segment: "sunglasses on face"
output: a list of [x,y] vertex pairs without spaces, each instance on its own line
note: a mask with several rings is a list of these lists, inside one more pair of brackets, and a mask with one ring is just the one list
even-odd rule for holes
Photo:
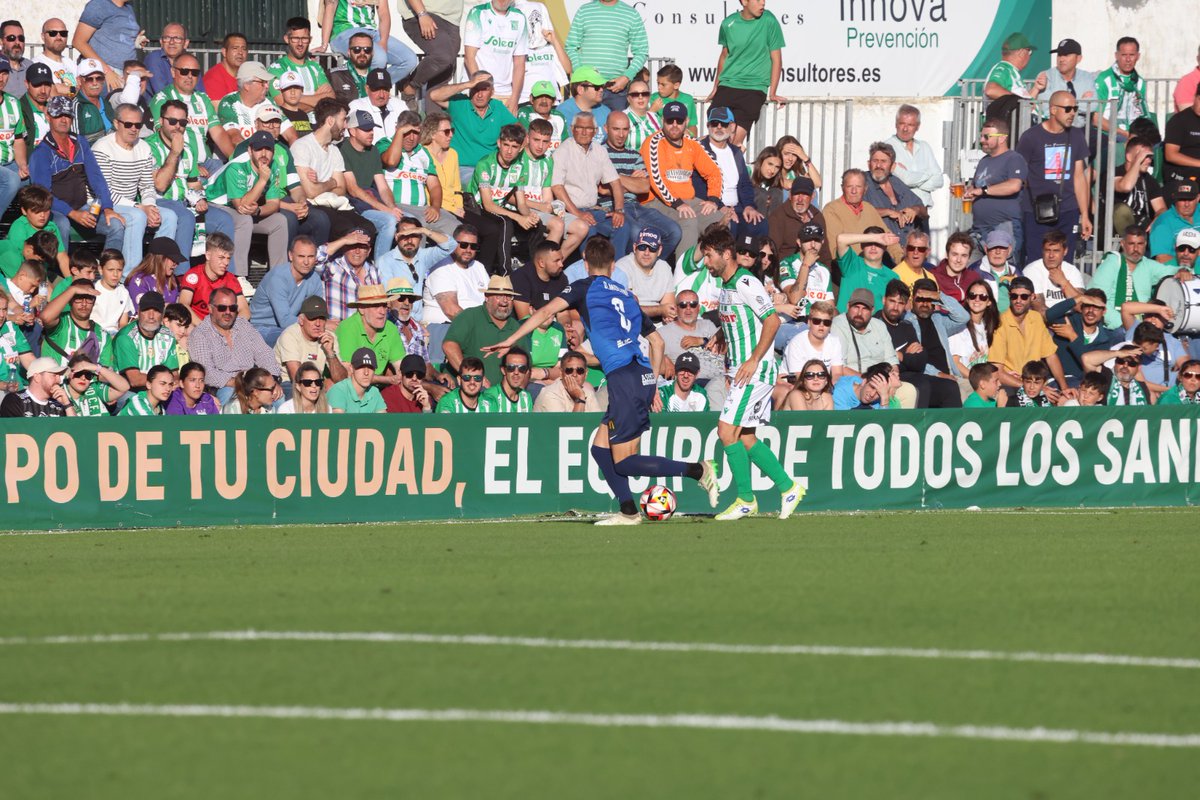
[[398,296],[393,299],[397,302],[404,303],[408,303],[410,304],[414,302],[414,298],[410,296]]
[[81,370],[73,373],[71,377],[74,379],[85,379],[89,381],[93,380],[95,376],[95,372],[88,370]]
[[808,321],[810,326],[816,326],[825,327],[830,326],[832,321],[831,318],[823,318],[809,317]]
[[117,120],[118,124],[119,124],[126,129],[135,129],[141,127],[142,123],[141,121],[135,121]]
[[320,379],[301,379],[297,381],[302,387],[312,388],[321,385],[323,381]]
[[219,304],[211,306],[213,310],[219,312],[229,313],[237,311],[237,304]]
[[201,70],[197,68],[176,68],[176,70],[181,76],[197,77],[201,74]]
[[709,127],[720,128],[725,128],[730,126],[730,123],[723,122],[719,121],[709,121],[708,123]]
[[991,298],[986,294],[974,293],[969,293],[967,296],[969,300],[987,301]]
[[452,127],[444,129],[440,129],[439,132],[444,135],[453,135],[456,130]]
[[360,54],[369,54],[373,52],[373,47],[369,46],[354,46],[349,48],[351,53]]
[[514,373],[512,372],[523,374],[529,372],[530,368],[528,365],[505,365],[504,368],[505,372]]
[[926,303],[931,304],[937,302],[938,298],[924,297],[914,297],[914,303]]
[[265,386],[255,387],[253,391],[266,392],[274,393],[276,386],[272,385],[270,386]]
[[664,120],[664,126],[674,125],[681,126],[685,125],[686,120],[672,118]]
[[1010,299],[1015,300],[1029,300],[1032,296],[1032,294],[1025,292],[1020,292],[1016,293],[1010,293]]
[[20,42],[24,43],[26,41],[26,37],[22,34],[23,35],[7,35],[4,37],[5,41],[10,42]]
[[604,88],[601,86],[589,83],[583,83],[579,85],[583,88],[598,90]]
[[403,378],[424,378],[425,374],[424,371],[411,370],[403,373]]
[[179,118],[163,117],[161,121],[165,124],[175,126],[185,126],[189,123],[187,118]]
[[466,383],[480,383],[484,380],[482,375],[461,375],[460,378],[461,382]]
[[1200,379],[1200,373],[1196,372],[1185,372],[1180,374],[1180,377],[1184,379],[1191,379],[1193,380]]
[[1119,358],[1115,359],[1115,363],[1122,366],[1133,367],[1138,365],[1139,360],[1135,358]]
[[466,242],[458,241],[458,247],[465,250],[478,250],[478,242]]
[[640,252],[654,252],[658,249],[649,245],[641,244],[637,245],[635,249]]
[[681,301],[677,303],[679,308],[696,308],[700,305],[698,301]]
[[736,251],[738,256],[745,256],[756,257],[760,254],[757,251],[749,249],[740,248]]
[[577,375],[581,376],[586,374],[588,370],[584,367],[564,367],[562,371],[564,374],[571,375]]
[[650,94],[647,90],[643,92],[628,92],[628,96],[637,98],[644,97],[649,97]]
[[1066,113],[1076,113],[1079,109],[1079,105],[1074,105],[1070,106],[1055,106],[1060,109]]
[[68,35],[68,30],[48,30],[44,32],[46,36],[64,38]]
[[1187,253],[1193,253],[1197,252],[1197,248],[1191,246],[1185,245],[1181,245],[1176,247],[1176,251]]
[[829,379],[829,374],[825,372],[813,372],[811,371],[802,373],[802,377],[806,380],[823,379]]
[[92,82],[96,82],[104,80],[104,76],[97,74],[81,77],[81,81]]
[[930,248],[927,246],[906,246],[906,251],[911,252],[928,252]]

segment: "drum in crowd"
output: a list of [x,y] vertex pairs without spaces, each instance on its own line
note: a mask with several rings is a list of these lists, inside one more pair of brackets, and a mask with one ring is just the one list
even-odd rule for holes
[[1175,312],[1175,318],[1167,322],[1167,331],[1177,336],[1200,337],[1200,278],[1181,281],[1174,277],[1168,277],[1161,281],[1155,293],[1155,298],[1162,301]]

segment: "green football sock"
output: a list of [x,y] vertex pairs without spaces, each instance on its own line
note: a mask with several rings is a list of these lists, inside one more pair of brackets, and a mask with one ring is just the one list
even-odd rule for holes
[[794,481],[787,473],[775,455],[767,445],[761,441],[757,441],[748,452],[750,461],[772,480],[777,490],[784,493],[793,486]]
[[738,441],[724,448],[729,466],[732,473],[735,487],[737,491],[737,499],[748,502],[754,499],[754,495],[751,485],[750,461],[749,456],[743,444]]

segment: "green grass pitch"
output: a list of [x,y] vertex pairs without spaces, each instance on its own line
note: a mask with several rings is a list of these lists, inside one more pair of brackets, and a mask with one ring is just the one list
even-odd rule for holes
[[[685,518],[633,528],[596,528],[583,521],[107,532],[0,536],[0,798],[178,798],[1176,798],[1193,796],[1200,776],[1200,546],[1193,510],[1144,511],[865,514],[759,518],[728,524]],[[436,634],[437,641],[169,639],[158,633],[265,632]],[[829,652],[720,651],[714,647],[645,648],[642,643],[830,646]],[[321,719],[321,709],[414,712],[419,719]],[[1099,654],[1172,659],[1169,663],[1052,661],[1049,654]],[[1118,735],[1106,741],[1044,741],[1029,733],[1037,729]],[[459,639],[469,635],[546,638],[549,643]],[[97,634],[148,634],[141,640],[98,642]],[[461,721],[427,718],[447,708],[464,710]],[[772,718],[800,722],[801,731],[771,729]],[[294,718],[264,717],[263,708],[289,709]],[[513,712],[552,712],[543,723]],[[983,739],[965,725],[1002,731]],[[137,704],[136,713],[113,714],[119,704]],[[936,727],[880,727],[887,723],[926,723]],[[751,720],[748,729],[729,728],[728,720]],[[676,715],[702,715],[685,727]]]

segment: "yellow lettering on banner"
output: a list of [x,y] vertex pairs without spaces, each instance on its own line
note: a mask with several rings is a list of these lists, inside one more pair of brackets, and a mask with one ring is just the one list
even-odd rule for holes
[[[74,439],[70,434],[60,431],[48,437],[45,448],[45,462],[44,483],[45,493],[49,501],[62,504],[74,499],[80,488],[77,451]],[[58,455],[61,450],[66,482],[60,486],[57,480],[60,468]]]
[[[451,482],[454,468],[453,449],[453,440],[448,430],[440,428],[428,428],[425,432],[425,457],[422,473],[422,493],[426,495],[442,494],[448,488]],[[440,450],[440,459],[442,467],[441,474],[435,477],[434,473],[435,455]]]
[[[20,482],[31,479],[36,475],[40,461],[40,454],[36,440],[32,436],[25,434],[8,434],[5,438],[6,487],[9,504],[19,503],[20,499],[18,486]],[[23,453],[25,462],[20,459]]]
[[300,468],[299,472],[301,491],[301,497],[312,497],[312,464],[311,460],[312,434],[311,429],[306,428],[301,431],[300,448]]
[[245,492],[247,484],[247,451],[245,430],[234,431],[234,450],[235,478],[231,484],[228,480],[228,469],[229,455],[227,451],[227,431],[215,430],[214,435],[215,486],[218,493],[223,499],[232,500],[241,498]]
[[281,481],[279,477],[278,451],[280,447],[290,452],[295,451],[295,441],[291,431],[280,428],[274,430],[268,435],[266,443],[266,476],[269,492],[277,499],[286,499],[293,493],[296,483],[296,479],[290,476]]
[[[129,448],[125,437],[120,434],[112,432],[100,432],[97,436],[99,497],[102,502],[113,502],[121,499],[127,494],[129,481]],[[115,477],[113,474],[110,451],[116,456],[117,464]]]
[[199,500],[203,498],[203,465],[202,448],[211,442],[211,431],[202,430],[198,431],[180,431],[180,445],[187,447],[189,452],[189,482],[192,500]]
[[[317,433],[317,485],[322,494],[327,497],[339,497],[345,492],[348,481],[347,471],[350,446],[350,429],[339,429],[336,455],[331,459],[329,444],[331,430],[323,429]],[[337,470],[335,480],[329,480],[330,460],[336,461]]]
[[390,495],[397,495],[399,486],[404,485],[407,495],[414,495],[418,494],[414,463],[415,457],[411,429],[398,430],[390,463],[385,494]]
[[355,450],[355,495],[362,497],[368,497],[377,494],[382,485],[384,477],[384,441],[382,433],[375,429],[362,428],[356,431]]
[[136,472],[136,498],[140,501],[163,500],[165,496],[164,486],[151,484],[148,479],[152,473],[162,473],[162,459],[149,457],[149,447],[158,447],[162,445],[162,433],[158,431],[138,431],[135,436],[135,443],[136,461],[138,468]]

